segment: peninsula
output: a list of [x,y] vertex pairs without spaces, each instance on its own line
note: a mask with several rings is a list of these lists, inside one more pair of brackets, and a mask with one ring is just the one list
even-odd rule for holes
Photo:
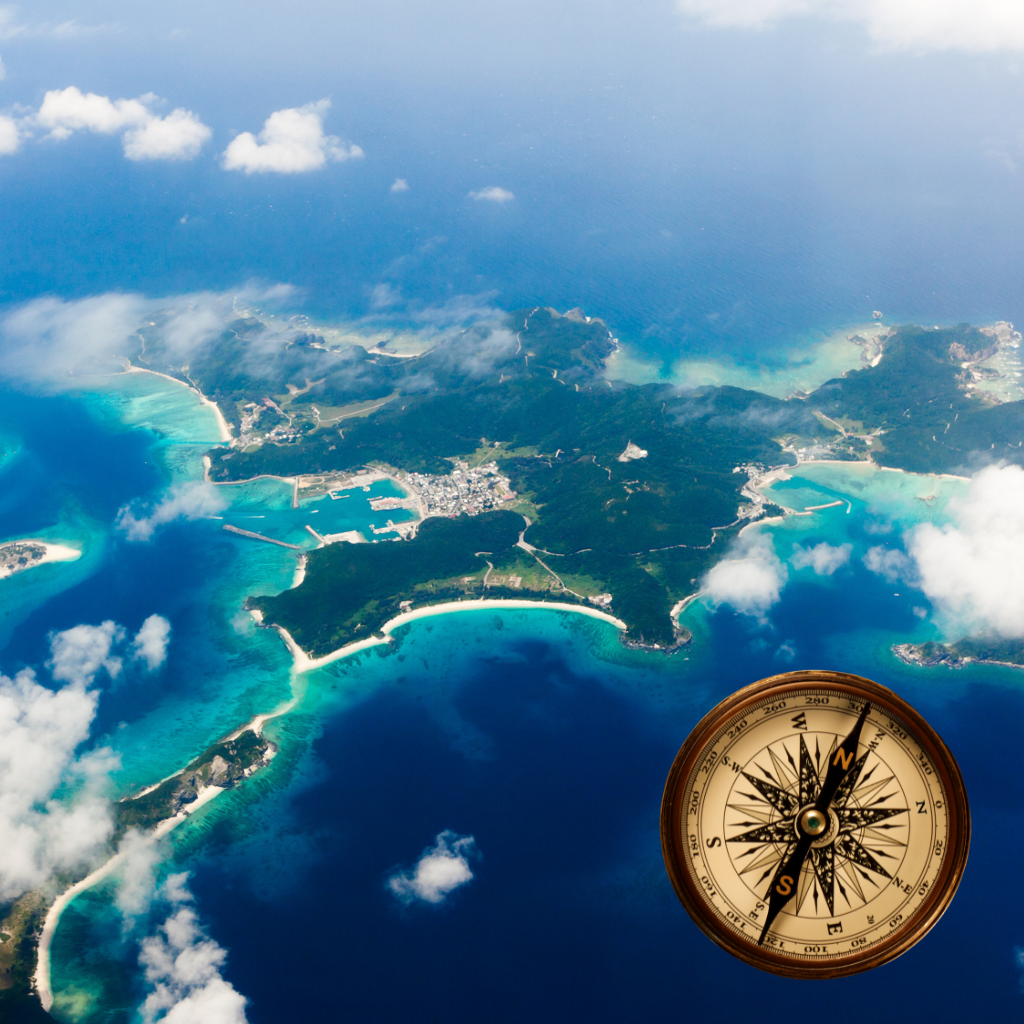
[[122,860],[117,848],[128,829],[134,829],[155,840],[186,820],[193,811],[229,788],[237,785],[271,760],[277,748],[258,732],[263,723],[262,718],[207,749],[175,775],[113,804],[113,830],[100,863],[52,878],[45,887],[27,892],[0,908],[0,1020],[51,1020],[39,1007],[48,1012],[52,1003],[49,979],[49,945],[62,911],[75,896],[108,875]]

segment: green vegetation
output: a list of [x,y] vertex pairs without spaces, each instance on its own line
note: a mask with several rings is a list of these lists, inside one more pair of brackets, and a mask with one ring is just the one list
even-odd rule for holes
[[141,328],[136,337],[139,346],[129,354],[133,363],[192,383],[216,402],[237,431],[240,423],[239,403],[258,402],[269,395],[287,400],[290,388],[305,391],[305,402],[319,401],[331,406],[384,397],[392,392],[402,371],[402,359],[370,355],[358,345],[328,352],[321,338],[304,333],[288,337],[269,330],[266,324],[254,318],[240,319],[230,324],[214,342],[191,354],[188,367],[179,366],[174,348],[166,344],[162,336],[163,319],[156,317],[153,325]]
[[[605,380],[568,384],[546,372],[532,372],[498,383],[469,384],[451,392],[402,398],[338,434],[309,438],[301,447],[270,446],[214,462],[213,478],[242,478],[263,473],[283,475],[352,469],[371,462],[412,471],[442,473],[450,471],[449,457],[496,457],[534,519],[524,539],[538,549],[563,600],[611,592],[614,613],[628,623],[631,640],[668,647],[678,639],[668,611],[710,566],[730,528],[735,529],[746,476],[732,471],[740,463],[772,465],[787,461],[773,435],[781,430],[813,437],[827,431],[806,407],[735,388],[705,389],[682,395],[670,386],[610,386]],[[439,569],[423,574],[417,567],[393,576],[390,566],[413,556],[409,544],[390,550],[378,545],[353,554],[314,553],[298,593],[311,595],[323,578],[351,580],[385,571],[388,582],[374,581],[373,597],[343,602],[344,613],[324,597],[258,599],[255,603],[273,621],[285,626],[303,648],[320,654],[378,629],[403,600],[423,600],[417,585],[453,574]],[[648,453],[644,458],[618,461],[631,440]],[[575,334],[579,323],[562,318],[545,322],[551,334],[563,323]],[[480,550],[475,541],[466,540],[465,550]],[[434,584],[430,597],[439,598],[442,591]],[[511,574],[494,562],[497,575]]]
[[435,518],[426,521],[412,541],[374,544],[334,544],[310,553],[304,583],[275,597],[252,598],[250,605],[261,610],[266,618],[286,627],[300,646],[318,656],[352,641],[372,636],[384,622],[400,613],[400,602],[416,598],[419,604],[466,596],[467,588],[460,586],[463,577],[479,577],[488,568],[484,560],[496,563],[510,560],[525,523],[520,515],[498,510],[475,517]]
[[37,890],[24,894],[6,905],[0,907],[0,923],[3,935],[0,944],[0,1020],[5,1022],[52,1021],[44,1012],[32,993],[32,974],[34,969],[36,945],[48,904],[43,894]]

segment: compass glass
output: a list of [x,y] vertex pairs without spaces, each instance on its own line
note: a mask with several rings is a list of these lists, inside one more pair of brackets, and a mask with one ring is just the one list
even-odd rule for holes
[[704,720],[680,753],[669,782],[663,818],[666,860],[677,891],[699,924],[720,944],[762,967],[784,973],[818,976],[851,973],[892,958],[923,935],[945,908],[962,872],[967,836],[966,802],[956,765],[940,740],[910,707],[883,688],[856,678],[800,673],[798,678],[768,680],[729,699]]

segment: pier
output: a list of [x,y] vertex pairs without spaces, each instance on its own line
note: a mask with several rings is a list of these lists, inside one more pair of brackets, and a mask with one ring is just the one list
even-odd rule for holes
[[232,533],[254,539],[266,542],[294,550],[299,551],[303,550],[300,545],[293,544],[265,536],[261,534],[243,529],[230,524],[224,524],[223,529]]

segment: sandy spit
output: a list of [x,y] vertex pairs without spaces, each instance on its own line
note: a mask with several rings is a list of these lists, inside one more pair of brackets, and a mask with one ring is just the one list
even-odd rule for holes
[[[118,852],[96,870],[61,894],[50,908],[45,919],[38,946],[34,984],[44,1010],[49,1012],[53,1004],[53,995],[50,982],[50,946],[62,913],[73,899],[111,874],[125,859],[124,852]],[[225,791],[222,787],[208,786],[200,790],[196,800],[192,802],[187,810],[162,822],[146,837],[147,843],[154,843],[174,829],[198,809]]]
[[[44,542],[33,538],[23,540],[14,540],[1,542],[4,544],[27,543],[45,547],[46,552],[43,557],[24,570],[17,571],[27,571],[27,568],[34,568],[45,563],[77,560],[82,555],[82,551],[66,546]],[[6,578],[17,573],[10,572],[0,569],[0,579]]]

